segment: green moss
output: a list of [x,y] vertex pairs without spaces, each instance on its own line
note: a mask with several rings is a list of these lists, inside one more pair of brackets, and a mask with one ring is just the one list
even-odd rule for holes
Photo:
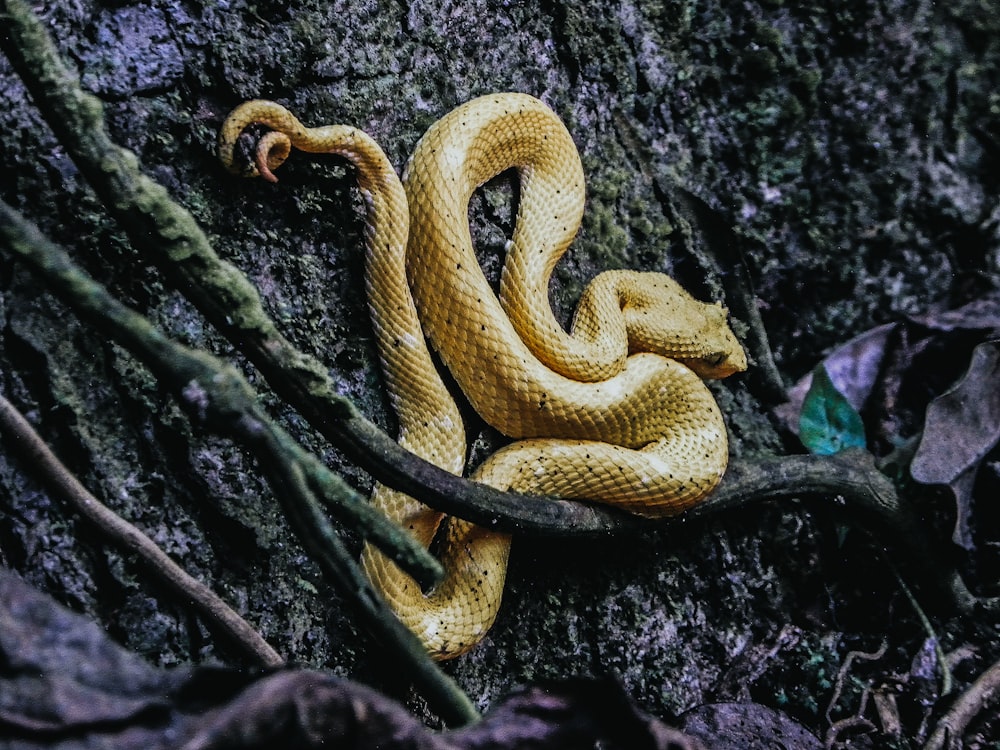
[[750,33],[754,43],[777,52],[783,49],[784,43],[783,35],[780,29],[768,23],[761,20],[755,20],[752,24]]
[[779,58],[769,49],[758,48],[747,50],[743,56],[743,66],[748,79],[766,79],[776,74],[779,69]]

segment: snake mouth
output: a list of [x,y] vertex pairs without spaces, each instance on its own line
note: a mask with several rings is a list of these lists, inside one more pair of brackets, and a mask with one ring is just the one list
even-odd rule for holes
[[678,362],[682,363],[703,379],[723,379],[747,370],[748,365],[745,353],[741,346],[734,352],[720,352],[689,359],[681,358],[676,358]]

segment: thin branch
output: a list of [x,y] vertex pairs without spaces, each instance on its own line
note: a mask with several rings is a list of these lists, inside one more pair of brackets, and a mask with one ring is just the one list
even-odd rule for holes
[[962,747],[962,736],[973,719],[1000,699],[1000,660],[986,670],[954,703],[950,709],[939,721],[927,743],[923,746],[923,750],[943,750]]
[[814,500],[827,510],[840,514],[872,531],[881,539],[903,537],[901,541],[912,552],[924,554],[928,544],[919,519],[909,506],[902,503],[892,482],[876,468],[871,454],[860,450],[849,450],[830,456],[797,455],[738,460],[731,464],[717,490],[703,502],[687,511],[683,518],[693,519],[744,508],[756,503],[793,499]]
[[0,434],[6,434],[9,443],[25,460],[27,466],[71,506],[114,544],[137,555],[151,569],[153,573],[198,610],[204,618],[225,634],[246,653],[264,666],[275,667],[283,665],[285,661],[261,636],[257,631],[207,586],[191,576],[140,530],[104,505],[86,489],[49,448],[25,418],[4,396],[0,393]]
[[886,563],[896,579],[897,583],[918,619],[928,639],[932,642],[938,666],[942,676],[941,681],[940,696],[947,696],[952,691],[952,673],[941,644],[941,640],[912,590],[904,580],[896,567],[891,560],[886,559]]
[[829,726],[824,743],[824,748],[832,748],[836,743],[841,732],[852,729],[863,728],[870,731],[874,729],[874,725],[868,720],[864,716],[871,693],[871,684],[865,684],[859,702],[859,706],[853,715],[836,721],[832,720],[832,714],[842,694],[854,660],[874,661],[883,658],[888,648],[888,641],[884,639],[879,648],[874,652],[866,652],[855,650],[848,652],[837,674],[832,695],[828,703],[825,713],[825,717]]

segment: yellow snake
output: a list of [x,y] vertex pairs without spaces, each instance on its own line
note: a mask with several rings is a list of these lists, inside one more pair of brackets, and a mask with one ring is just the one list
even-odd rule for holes
[[[728,326],[724,307],[695,301],[672,278],[656,272],[608,271],[595,278],[583,293],[569,334],[557,322],[547,297],[551,272],[578,229],[584,205],[584,177],[577,149],[560,119],[540,101],[524,94],[502,93],[474,99],[441,118],[419,141],[400,181],[380,147],[360,129],[337,125],[308,129],[279,104],[258,99],[239,106],[227,117],[219,136],[219,157],[234,172],[234,143],[252,122],[269,128],[247,173],[270,178],[292,149],[344,155],[356,168],[359,187],[366,201],[367,287],[372,320],[389,393],[399,421],[399,443],[450,472],[463,473],[467,448],[462,418],[431,357],[426,336],[476,411],[499,431],[518,440],[490,456],[471,476],[501,489],[605,502],[651,518],[677,514],[705,497],[719,482],[729,458],[725,425],[713,397],[700,378],[720,378],[746,369],[745,353]],[[427,546],[436,538],[447,577],[428,595],[371,545],[362,552],[365,571],[400,618],[438,659],[465,653],[486,634],[500,608],[510,537],[441,514],[388,487],[377,485],[371,500]],[[518,169],[521,183],[517,218],[497,296],[476,260],[468,222],[468,205],[475,188],[511,166]]]

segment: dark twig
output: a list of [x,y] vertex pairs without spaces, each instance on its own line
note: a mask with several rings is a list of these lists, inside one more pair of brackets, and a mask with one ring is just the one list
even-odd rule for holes
[[104,505],[86,489],[49,448],[25,418],[4,396],[0,393],[0,433],[6,436],[9,445],[25,459],[26,463],[37,476],[54,489],[70,505],[114,544],[137,555],[162,580],[200,612],[203,617],[228,636],[244,651],[264,666],[275,667],[283,664],[284,660],[252,627],[207,586],[190,575],[178,565],[144,533]]
[[845,683],[855,660],[876,661],[884,656],[888,648],[888,640],[883,640],[879,648],[874,652],[865,652],[858,650],[852,650],[846,656],[838,672],[834,685],[834,690],[826,709],[825,714],[829,727],[824,742],[824,748],[832,748],[836,744],[841,733],[850,730],[862,728],[870,731],[874,730],[874,725],[864,716],[871,693],[871,686],[867,685],[863,688],[858,707],[853,715],[836,721],[832,717],[833,711],[839,701],[844,689]]
[[941,638],[935,630],[930,620],[916,596],[907,584],[892,561],[886,557],[885,561],[895,578],[899,587],[921,625],[927,637],[933,645],[935,655],[941,675],[941,684],[940,693],[942,697],[950,694],[952,690],[952,674],[948,661],[941,645]]
[[1000,699],[1000,660],[989,667],[954,703],[946,714],[940,719],[927,743],[923,746],[923,750],[950,750],[962,747],[962,737],[966,729],[973,719]]
[[797,498],[815,498],[833,511],[846,513],[850,518],[884,537],[887,531],[893,536],[908,535],[906,541],[916,546],[925,536],[914,513],[901,502],[891,481],[875,467],[872,456],[865,451],[853,450],[826,457],[807,455],[786,456],[741,460],[731,464],[719,487],[707,500],[689,510],[684,518],[697,518],[746,507],[758,502]]

